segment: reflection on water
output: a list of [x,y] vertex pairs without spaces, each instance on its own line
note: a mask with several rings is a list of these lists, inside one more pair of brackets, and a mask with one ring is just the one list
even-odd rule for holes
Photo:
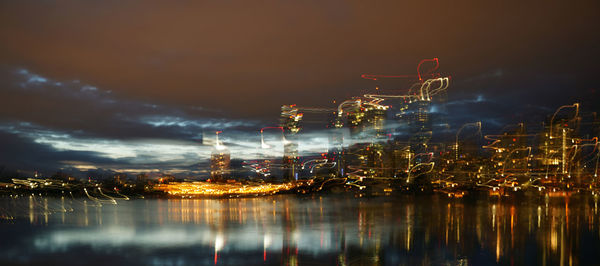
[[47,264],[79,265],[84,262],[155,265],[247,265],[251,264],[298,265],[411,265],[422,264],[479,265],[484,264],[571,265],[600,263],[600,239],[598,202],[592,198],[573,199],[554,202],[512,202],[451,200],[434,196],[381,198],[323,197],[318,196],[305,198],[289,195],[260,198],[226,199],[183,199],[119,201],[118,205],[102,205],[81,199],[49,198],[34,196],[0,199],[0,211],[3,217],[0,229],[3,240],[0,245],[0,263]]

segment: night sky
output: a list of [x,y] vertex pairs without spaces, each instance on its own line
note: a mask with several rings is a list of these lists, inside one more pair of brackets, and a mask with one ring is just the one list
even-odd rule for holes
[[[277,125],[280,105],[285,104],[333,108],[333,100],[341,101],[373,90],[377,83],[360,78],[360,74],[416,74],[416,65],[423,58],[439,58],[441,72],[453,77],[448,92],[448,115],[452,126],[482,120],[484,128],[492,132],[507,124],[528,120],[541,120],[561,105],[581,102],[584,112],[600,111],[598,76],[600,53],[600,1],[415,1],[198,1],[171,3],[147,1],[59,1],[1,1],[0,9],[0,175],[37,170],[49,175],[60,169],[69,172],[89,171],[162,172],[187,175],[201,174],[210,154],[210,146],[202,145],[202,137],[220,129],[234,159],[243,159],[257,152],[259,128]],[[315,152],[326,149],[326,143],[317,131],[306,134],[300,150]]]

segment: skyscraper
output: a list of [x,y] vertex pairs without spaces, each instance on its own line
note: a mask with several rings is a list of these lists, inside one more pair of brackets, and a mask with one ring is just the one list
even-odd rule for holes
[[427,147],[428,143],[432,136],[432,122],[429,115],[430,105],[431,102],[427,100],[418,100],[409,104],[409,132],[410,134],[409,141],[411,149],[414,153],[423,153],[427,151]]
[[226,181],[229,177],[230,161],[230,155],[229,151],[226,147],[223,146],[219,147],[215,147],[212,151],[211,155],[210,166],[211,170],[210,175],[211,180],[215,181],[220,182]]
[[212,181],[221,182],[225,181],[229,178],[230,166],[230,153],[226,146],[222,145],[222,144],[219,140],[219,135],[222,131],[216,131],[216,142],[213,148],[211,153],[210,168],[211,168],[210,177]]
[[284,141],[284,154],[282,159],[283,173],[283,177],[284,181],[293,181],[297,179],[298,165],[298,145],[296,142],[296,135],[301,129],[300,123],[303,117],[303,115],[295,105],[282,105],[281,110],[280,125],[283,131]]

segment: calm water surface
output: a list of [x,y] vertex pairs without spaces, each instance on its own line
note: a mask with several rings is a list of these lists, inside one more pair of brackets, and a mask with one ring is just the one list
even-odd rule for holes
[[292,194],[272,197],[232,199],[175,199],[118,201],[118,205],[104,204],[100,205],[89,200],[32,196],[17,198],[0,198],[0,264],[81,265],[317,265],[600,265],[600,217],[597,198],[544,201],[528,201],[502,202],[495,200],[453,200],[435,196],[360,198],[337,196],[325,196],[299,197]]

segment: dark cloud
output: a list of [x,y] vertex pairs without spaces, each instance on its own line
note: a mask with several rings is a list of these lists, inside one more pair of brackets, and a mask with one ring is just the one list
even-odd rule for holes
[[91,164],[113,164],[117,162],[106,158],[97,153],[92,152],[70,151],[59,151],[48,145],[40,144],[34,142],[17,134],[12,134],[0,131],[0,147],[2,147],[2,152],[0,152],[0,165],[7,171],[12,171],[19,170],[25,173],[30,173],[34,170],[41,171],[50,174],[69,164],[64,162],[75,162]]
[[0,107],[4,120],[28,121],[46,127],[69,131],[72,134],[120,139],[143,138],[162,138],[185,139],[191,140],[200,138],[203,130],[242,129],[255,125],[256,121],[224,119],[218,111],[206,110],[200,107],[178,106],[173,106],[124,98],[111,90],[107,90],[75,80],[65,81],[58,81],[40,75],[23,68],[18,69],[2,68],[4,77],[0,82],[4,89],[0,91],[0,97],[5,101]]

